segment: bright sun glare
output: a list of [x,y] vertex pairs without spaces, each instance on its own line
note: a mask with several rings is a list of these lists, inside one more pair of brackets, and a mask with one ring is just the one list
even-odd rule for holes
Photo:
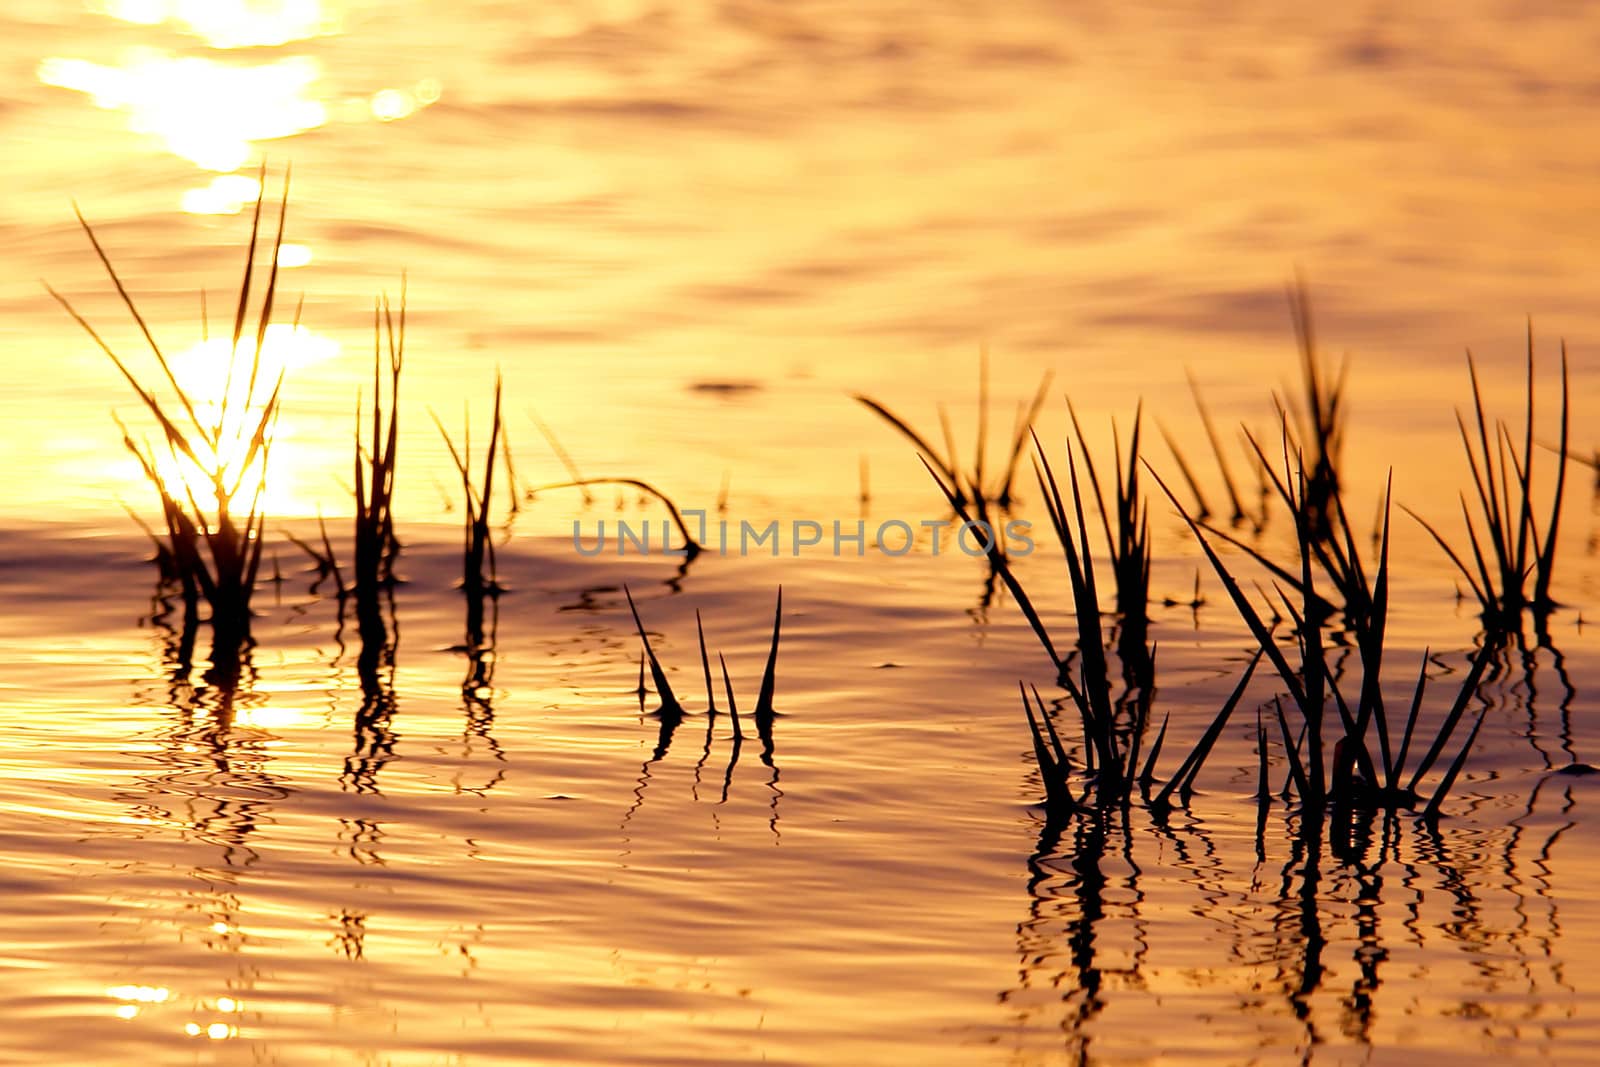
[[[309,367],[338,357],[340,344],[303,326],[280,323],[269,326],[264,339],[261,362],[253,395],[249,378],[254,337],[244,338],[230,374],[229,338],[202,340],[169,357],[172,370],[194,403],[197,418],[207,426],[222,422],[218,457],[235,475],[248,449],[257,416],[281,373],[287,382]],[[267,513],[279,515],[309,513],[316,505],[298,492],[322,466],[296,448],[294,419],[281,417],[270,434],[272,452],[261,502]],[[190,462],[174,459],[170,452],[159,448],[154,455],[158,472],[169,491],[181,498],[186,491],[208,510],[215,493],[211,482]],[[146,479],[134,462],[118,468],[143,491]],[[248,508],[252,491],[251,478],[246,478],[238,506]],[[213,456],[201,454],[202,463],[209,466]],[[228,397],[225,415],[221,399]]]
[[395,121],[435,102],[441,93],[437,79],[425,77],[415,83],[336,99],[325,82],[321,60],[311,55],[283,55],[249,61],[230,50],[280,46],[339,32],[337,14],[321,0],[89,0],[89,10],[138,26],[170,25],[201,40],[219,55],[180,54],[151,44],[127,50],[113,63],[59,56],[42,59],[36,73],[43,84],[83,93],[101,108],[126,112],[131,130],[158,138],[169,152],[226,177],[185,194],[184,210],[199,214],[234,214],[254,197],[232,173],[249,163],[255,143],[294,136],[327,125],[336,106],[340,121]]
[[326,106],[312,98],[311,88],[322,72],[317,61],[309,57],[290,57],[259,65],[239,66],[203,57],[175,57],[156,50],[138,50],[114,67],[80,59],[52,58],[41,61],[37,75],[45,84],[80,91],[90,96],[98,107],[128,111],[131,129],[160,137],[170,152],[209,170],[231,172],[249,161],[252,142],[291,136],[323,125],[327,117]]

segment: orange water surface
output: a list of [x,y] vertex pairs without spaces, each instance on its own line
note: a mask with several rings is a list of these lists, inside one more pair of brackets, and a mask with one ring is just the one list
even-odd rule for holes
[[[1572,452],[1594,455],[1600,352],[1593,252],[1600,244],[1600,18],[1578,4],[1499,2],[1329,5],[788,0],[459,0],[38,0],[0,13],[0,121],[8,178],[0,222],[0,870],[13,920],[0,939],[4,1063],[727,1064],[1591,1062],[1600,1056],[1600,827],[1587,819],[1595,746],[1600,525],[1591,469],[1571,463],[1549,639],[1504,654],[1475,702],[1485,725],[1439,824],[1402,817],[1339,857],[1280,802],[1257,824],[1257,717],[1276,692],[1263,668],[1188,805],[1163,822],[1139,806],[1063,825],[1050,819],[1015,684],[1035,683],[1066,722],[1076,715],[1015,605],[979,560],[929,537],[948,509],[907,441],[852,398],[875,397],[941,444],[940,407],[967,462],[986,418],[991,465],[1043,374],[1054,376],[1036,427],[1059,456],[1070,397],[1096,450],[1144,404],[1145,458],[1177,484],[1169,432],[1217,509],[1224,493],[1185,371],[1200,385],[1253,511],[1261,499],[1237,426],[1276,443],[1274,393],[1292,405],[1300,387],[1285,284],[1305,279],[1324,352],[1350,361],[1344,476],[1354,526],[1371,529],[1384,487],[1461,544],[1457,494],[1471,485],[1453,414],[1471,402],[1464,351],[1473,351],[1490,415],[1520,426],[1526,339],[1537,345],[1536,498],[1550,503],[1562,339],[1569,350]],[[145,381],[160,374],[73,213],[82,211],[187,387],[219,396],[252,211],[271,234],[288,180],[277,314],[263,358],[286,382],[262,501],[269,515],[248,664],[235,682],[208,674],[134,519],[160,526],[160,507],[111,414],[143,438],[159,432],[115,367],[39,282],[63,295]],[[352,421],[370,403],[373,302],[408,308],[395,507],[404,548],[392,616],[394,671],[375,687],[358,664],[356,625],[290,537],[349,544]],[[1254,646],[1186,528],[1164,498],[1153,499],[1152,632],[1173,751],[1201,735]],[[1440,693],[1461,675],[1480,628],[1453,569],[1419,525],[1394,512],[1389,698],[1401,707],[1426,649]],[[457,474],[434,419],[482,452],[497,373],[512,465],[491,513],[502,595],[487,659],[465,655]],[[695,560],[576,548],[621,520],[659,533],[666,512],[631,488],[533,490],[573,477],[552,436],[582,475],[644,478],[710,524],[783,531],[778,551],[713,550]],[[696,613],[745,710],[755,705],[780,585],[783,629],[772,730],[706,713]],[[1050,621],[1067,633],[1072,598],[1025,462],[1015,512],[1040,542],[1016,567]],[[624,586],[691,715],[657,716]],[[1268,509],[1259,550],[1292,559],[1293,525]],[[876,542],[886,522],[918,531],[903,556]],[[818,546],[793,544],[796,521],[826,531]]]

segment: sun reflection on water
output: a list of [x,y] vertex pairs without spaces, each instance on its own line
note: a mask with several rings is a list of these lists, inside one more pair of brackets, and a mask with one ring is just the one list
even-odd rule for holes
[[170,999],[170,990],[165,987],[127,984],[106,989],[106,996],[121,1002],[114,1007],[113,1013],[118,1019],[131,1020],[139,1016],[143,1006],[150,1005],[164,1004]]
[[127,111],[131,129],[159,137],[170,152],[208,170],[230,173],[249,162],[252,143],[295,135],[324,125],[328,110],[312,93],[322,71],[317,59],[296,55],[260,64],[242,66],[203,57],[178,57],[155,49],[137,49],[113,66],[80,59],[52,57],[40,62],[37,76],[45,84],[86,93],[98,107]]
[[256,143],[295,136],[327,125],[335,105],[342,122],[394,122],[438,101],[442,89],[437,78],[353,93],[336,93],[326,81],[323,62],[315,56],[295,53],[247,63],[234,50],[281,46],[341,32],[338,14],[318,0],[91,0],[88,10],[139,26],[173,24],[222,54],[215,56],[189,55],[148,44],[128,49],[114,63],[61,55],[41,59],[35,75],[45,85],[83,93],[99,108],[126,112],[130,130],[155,137],[172,154],[225,176],[184,194],[183,210],[197,214],[232,214],[255,200],[249,179],[232,173],[249,163]]
[[205,215],[236,214],[248,205],[254,204],[260,195],[260,183],[256,178],[235,174],[227,174],[214,177],[208,185],[185,191],[181,203],[182,209],[187,213]]
[[130,984],[114,987],[107,990],[107,995],[115,999],[145,1003],[164,1003],[170,998],[170,990],[164,987],[157,987]]

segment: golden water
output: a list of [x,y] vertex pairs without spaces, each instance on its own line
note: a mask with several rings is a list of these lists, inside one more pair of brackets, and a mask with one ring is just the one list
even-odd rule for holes
[[[1573,466],[1551,649],[1513,658],[1485,690],[1487,725],[1436,835],[1405,819],[1358,864],[1308,860],[1280,804],[1256,847],[1253,715],[1230,726],[1190,811],[1158,827],[1139,808],[1104,829],[1045,834],[1015,681],[1050,682],[1048,665],[1006,596],[986,594],[981,561],[946,552],[707,555],[681,575],[672,559],[575,553],[571,528],[661,516],[629,495],[542,493],[497,535],[504,582],[492,686],[465,695],[452,468],[429,415],[484,427],[496,369],[505,376],[507,429],[525,486],[565,479],[534,421],[547,422],[586,473],[639,476],[737,523],[937,521],[939,497],[905,443],[850,398],[865,392],[928,427],[944,403],[970,459],[980,347],[989,349],[998,429],[1049,368],[1101,443],[1139,400],[1204,460],[1183,369],[1195,371],[1222,425],[1272,426],[1271,390],[1295,387],[1284,281],[1305,272],[1328,349],[1352,353],[1349,493],[1363,525],[1392,466],[1398,498],[1448,527],[1469,476],[1453,436],[1471,347],[1496,414],[1516,419],[1527,316],[1541,344],[1540,438],[1553,438],[1555,341],[1571,342],[1576,448],[1592,449],[1600,319],[1593,302],[1596,18],[1566,4],[1359,5],[1309,12],[1193,4],[551,3],[58,1],[0,14],[7,194],[0,204],[0,436],[8,462],[0,509],[0,852],[14,922],[0,941],[5,1063],[1241,1063],[1593,1059],[1600,941],[1587,779],[1552,772],[1594,758],[1596,520],[1587,471]],[[271,198],[293,164],[283,287],[304,313],[269,339],[289,382],[267,501],[273,514],[251,676],[231,695],[173,669],[173,615],[122,502],[151,522],[159,515],[107,409],[141,426],[132,393],[37,283],[45,278],[130,354],[137,341],[71,212],[78,202],[189,382],[215,377],[263,157]],[[355,676],[355,637],[281,532],[322,510],[345,545],[352,410],[369,373],[372,301],[405,275],[410,312],[398,506],[405,543],[393,705],[375,715]],[[727,718],[692,715],[668,739],[634,692],[640,665],[621,586],[630,586],[681,691],[699,693],[695,610],[752,703],[780,583],[785,607],[774,743],[734,746]],[[1176,738],[1193,739],[1232,685],[1250,641],[1213,581],[1202,608],[1156,608],[1161,696]],[[1397,694],[1426,646],[1458,672],[1476,627],[1436,549],[1397,516],[1391,655]],[[1156,595],[1187,601],[1200,562],[1175,514],[1155,506]],[[1070,600],[1052,549],[1020,564],[1054,620]],[[1066,409],[1053,395],[1039,426],[1058,448]],[[1281,515],[1262,543],[1280,557],[1293,550]]]

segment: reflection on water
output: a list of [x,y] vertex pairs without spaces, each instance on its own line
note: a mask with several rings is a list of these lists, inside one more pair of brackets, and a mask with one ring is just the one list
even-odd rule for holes
[[494,788],[506,775],[507,757],[494,735],[496,694],[494,678],[498,652],[501,589],[492,582],[488,590],[463,588],[467,601],[466,638],[461,650],[467,661],[467,672],[461,684],[461,696],[465,720],[461,741],[461,758],[463,773],[473,762],[475,745],[481,744],[487,751],[491,762],[487,778],[472,785],[458,775],[454,783],[456,791],[484,795]]
[[[67,861],[54,830],[30,838],[15,815],[0,811],[13,870],[67,868],[83,892],[18,898],[78,930],[54,952],[88,987],[52,985],[63,1027],[94,1016],[127,1029],[94,1062],[148,1061],[162,1042],[239,1041],[259,1061],[300,1062],[324,1047],[419,1064],[444,1045],[493,1063],[496,1034],[516,1047],[505,1061],[627,1061],[608,1035],[643,1013],[652,1048],[704,1061],[900,1063],[911,1048],[919,1062],[1139,1062],[1157,1041],[1186,1062],[1236,1063],[1246,1047],[1263,1061],[1349,1062],[1368,1049],[1449,1045],[1534,1058],[1574,1038],[1597,984],[1581,949],[1593,903],[1583,797],[1594,776],[1548,770],[1532,740],[1556,754],[1562,689],[1546,681],[1550,651],[1535,649],[1537,675],[1508,669],[1489,687],[1490,717],[1455,813],[1431,829],[1406,817],[1272,810],[1256,832],[1254,736],[1228,732],[1192,804],[1161,820],[1119,805],[1030,828],[1017,798],[1036,792],[1016,721],[990,693],[990,672],[1026,673],[1038,662],[1031,636],[990,620],[980,644],[961,608],[969,579],[927,558],[898,573],[919,584],[909,631],[899,610],[865,603],[830,563],[781,573],[807,590],[781,618],[782,653],[771,696],[753,673],[772,648],[764,589],[777,565],[724,563],[684,577],[681,595],[625,563],[578,560],[512,539],[496,552],[508,593],[464,642],[455,538],[413,533],[398,564],[403,579],[362,620],[325,574],[289,569],[275,597],[260,596],[256,638],[230,688],[193,669],[194,629],[170,583],[145,599],[149,660],[136,658],[137,720],[85,741],[78,707],[60,703],[46,763],[113,767],[35,786],[30,812],[87,808],[101,817]],[[1210,702],[1232,685],[1174,639],[1165,670],[1169,707],[1200,677]],[[654,592],[639,607],[673,701],[657,681],[636,695],[638,634],[620,591],[624,583]],[[94,632],[103,648],[122,649],[134,634],[121,616]],[[56,636],[5,634],[9,653],[63,641]],[[40,949],[18,931],[7,954],[29,959]],[[1593,673],[1568,650],[1576,690]],[[713,624],[702,656],[695,607]],[[1572,750],[1585,752],[1584,722],[1574,715]],[[27,541],[9,533],[7,558],[27,554]],[[1180,706],[1174,738],[1196,729]],[[16,1062],[60,1062],[42,1048]],[[126,692],[124,673],[94,691]],[[7,743],[0,770],[24,751]]]
[[152,50],[137,50],[114,66],[70,58],[49,58],[39,64],[38,75],[43,84],[85,92],[98,107],[127,111],[131,130],[159,137],[169,152],[208,170],[228,173],[249,164],[255,143],[295,135],[321,126],[328,120],[325,104],[316,98],[315,85],[321,75],[320,64],[308,57],[290,57],[246,66],[197,56],[175,56]]
[[322,61],[311,55],[286,55],[262,61],[236,50],[282,46],[340,32],[340,18],[318,0],[100,0],[89,8],[127,23],[153,27],[167,22],[200,39],[220,56],[182,54],[151,45],[130,46],[113,64],[57,55],[39,60],[36,73],[41,84],[83,93],[99,108],[126,112],[132,132],[156,136],[170,153],[222,176],[183,194],[182,209],[193,214],[234,214],[256,197],[245,178],[232,174],[254,160],[257,145],[321,129],[334,117],[343,122],[396,121],[438,101],[442,91],[438,78],[430,77],[361,94],[337,93],[328,83]]
[[[1342,1046],[1387,1046],[1405,1025],[1385,991],[1386,980],[1404,984],[1421,965],[1429,976],[1424,1001],[1464,1020],[1487,1041],[1557,1041],[1559,1020],[1574,1018],[1573,982],[1553,959],[1562,924],[1550,877],[1552,852],[1575,821],[1570,787],[1559,804],[1561,823],[1532,836],[1523,831],[1524,820],[1545,824],[1537,790],[1525,814],[1502,830],[1445,836],[1437,829],[1384,817],[1375,857],[1327,865],[1322,855],[1322,828],[1289,818],[1282,827],[1288,842],[1280,868],[1251,866],[1197,819],[1134,826],[1127,812],[1093,814],[1045,825],[1029,862],[1027,916],[1017,925],[1018,981],[999,998],[1014,1013],[1020,1040],[1037,1049],[1052,1031],[1064,1036],[1069,1060],[1081,1063],[1133,1061],[1153,1048],[1199,1061],[1233,1062],[1244,1042],[1282,1043],[1304,1062],[1347,1062]],[[1162,1034],[1126,1033],[1120,1015],[1145,997],[1163,1005]],[[1189,930],[1172,924],[1181,913]]]
[[[361,701],[354,717],[352,751],[345,761],[340,787],[359,793],[379,793],[379,774],[394,757],[397,737],[392,723],[399,707],[394,680],[399,631],[394,616],[393,589],[387,591],[381,602],[359,601],[357,607],[359,642],[357,669]],[[353,839],[364,847],[375,844],[379,837],[376,828],[358,820]],[[346,597],[341,593],[338,599],[338,643],[341,653]],[[353,857],[357,845],[352,844]]]
[[[214,177],[208,185],[187,191],[182,198],[182,207],[185,212],[198,215],[214,215],[237,214],[245,207],[256,202],[261,194],[260,183],[257,179],[236,174],[226,174]],[[280,248],[280,266],[287,266],[282,257]]]
[[215,844],[222,866],[248,866],[258,858],[249,843],[263,814],[288,794],[280,779],[268,771],[273,734],[253,723],[260,719],[294,722],[295,714],[261,715],[266,700],[252,691],[258,678],[249,647],[243,651],[241,663],[224,684],[195,684],[191,678],[197,619],[187,610],[176,627],[172,619],[177,590],[164,579],[156,590],[149,625],[159,637],[167,677],[159,687],[141,694],[147,703],[164,706],[172,714],[156,736],[157,746],[150,756],[161,769],[140,778],[141,792],[124,796],[133,804],[128,814],[141,824],[178,828],[185,838]]

